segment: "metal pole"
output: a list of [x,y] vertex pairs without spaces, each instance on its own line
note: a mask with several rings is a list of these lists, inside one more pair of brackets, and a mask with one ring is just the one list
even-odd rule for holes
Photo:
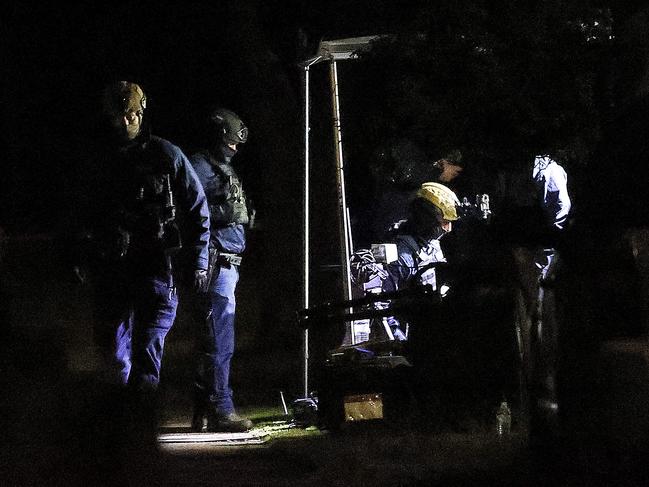
[[[304,162],[304,199],[303,203],[304,219],[303,237],[304,271],[303,309],[308,309],[309,305],[309,286],[310,280],[309,269],[310,265],[309,254],[309,215],[310,184],[309,177],[310,162],[309,159],[310,104],[309,81],[309,66],[305,66],[304,71],[305,77],[304,92],[304,118],[305,122],[304,133],[304,145],[305,149]],[[309,348],[309,330],[305,329],[303,335],[303,398],[308,397]]]
[[354,252],[353,238],[351,228],[351,220],[350,216],[349,207],[346,207],[346,216],[348,224],[347,225],[347,231],[348,229],[347,235],[350,254]]
[[330,61],[330,75],[332,98],[334,138],[336,146],[337,176],[337,183],[339,210],[339,226],[341,250],[341,259],[343,274],[343,279],[344,299],[352,299],[351,288],[350,266],[349,259],[351,252],[349,244],[349,223],[347,217],[347,211],[343,156],[342,137],[338,86],[337,65],[335,61]]
[[[351,220],[350,216],[349,207],[346,207],[345,212],[346,217],[347,221],[347,237],[350,255],[353,251],[354,248],[351,227]],[[356,336],[356,320],[351,320],[348,325],[349,335],[349,342],[353,345],[357,343]],[[349,262],[349,258],[347,261]],[[351,308],[349,311],[351,312]]]

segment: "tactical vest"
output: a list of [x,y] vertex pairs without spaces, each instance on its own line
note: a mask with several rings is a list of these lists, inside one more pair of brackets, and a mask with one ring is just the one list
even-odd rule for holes
[[176,210],[171,180],[174,170],[172,162],[155,148],[137,155],[134,162],[135,177],[130,190],[132,192],[124,203],[125,209],[126,229],[134,235],[139,237],[145,241],[156,241],[167,251],[180,248],[181,244],[179,232],[176,221]]
[[440,245],[439,240],[432,240],[427,246],[421,249],[418,255],[418,273],[420,282],[425,285],[427,284],[431,285],[433,289],[437,289],[436,280],[436,273],[435,268],[430,265],[439,262],[446,262]]
[[404,235],[399,239],[411,249],[414,257],[417,269],[415,276],[415,280],[417,284],[430,285],[437,290],[436,275],[435,267],[432,264],[439,262],[447,262],[442,251],[439,240],[432,240],[425,246],[420,248],[413,237],[408,235]]
[[219,189],[222,195],[219,202],[209,201],[210,220],[218,225],[238,224],[245,225],[249,223],[249,216],[246,201],[246,197],[240,180],[230,164],[217,162],[212,159],[211,164],[216,174],[221,179],[221,186]]

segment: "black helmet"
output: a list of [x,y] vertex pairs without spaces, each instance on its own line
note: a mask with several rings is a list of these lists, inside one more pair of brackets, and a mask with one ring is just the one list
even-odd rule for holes
[[218,108],[211,112],[210,119],[217,125],[217,130],[221,130],[223,141],[228,144],[242,144],[246,142],[248,137],[248,129],[244,124],[240,117],[230,110],[222,108]]

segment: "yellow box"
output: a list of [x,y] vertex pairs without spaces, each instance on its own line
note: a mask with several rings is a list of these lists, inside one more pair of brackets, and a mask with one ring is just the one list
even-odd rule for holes
[[376,419],[383,419],[383,406],[382,395],[379,393],[369,393],[367,394],[350,395],[344,397],[344,405],[345,421],[358,421]]

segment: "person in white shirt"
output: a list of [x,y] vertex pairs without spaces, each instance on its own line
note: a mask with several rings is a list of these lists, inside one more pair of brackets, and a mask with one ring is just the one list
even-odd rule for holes
[[560,230],[564,228],[566,220],[571,208],[571,201],[568,193],[567,180],[567,174],[563,167],[547,155],[539,155],[535,157],[532,177],[536,185],[545,212],[548,219],[548,223]]

